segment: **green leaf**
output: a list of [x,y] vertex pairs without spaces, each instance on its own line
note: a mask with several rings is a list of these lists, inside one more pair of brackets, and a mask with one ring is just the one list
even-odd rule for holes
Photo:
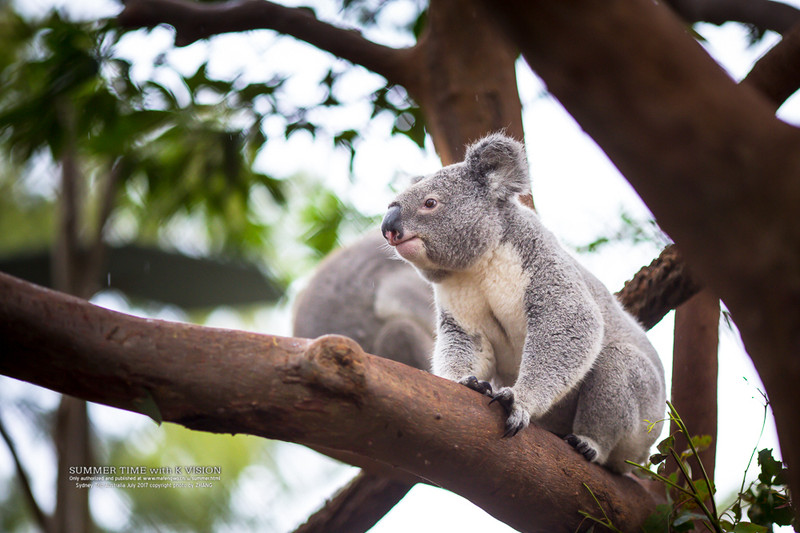
[[734,533],[766,533],[770,529],[765,526],[755,524],[747,522],[741,522],[736,524],[733,530]]
[[414,21],[412,27],[412,32],[415,38],[419,39],[428,22],[428,9],[423,9],[419,14],[419,15]]
[[682,510],[676,516],[672,523],[673,531],[695,531],[695,523],[699,524],[707,521],[708,519],[705,515],[693,512]]
[[737,501],[735,502],[731,508],[731,512],[733,513],[734,517],[734,518],[737,522],[741,520],[742,514],[741,499],[737,499]]
[[270,96],[280,89],[285,82],[286,78],[276,78],[267,83],[255,83],[249,84],[241,88],[236,91],[237,96],[240,100],[250,102],[261,96]]
[[695,448],[698,453],[703,451],[707,449],[711,446],[712,442],[712,437],[709,435],[698,435],[690,438],[691,442]]
[[265,174],[258,173],[254,173],[253,176],[256,182],[257,183],[263,185],[268,191],[274,200],[280,205],[286,205],[287,199],[284,189],[285,189],[285,185],[284,181],[271,177]]
[[661,504],[656,506],[655,511],[647,517],[642,527],[643,533],[670,533],[670,519],[672,512],[672,506],[668,504]]
[[394,134],[403,134],[416,143],[420,148],[424,148],[425,135],[424,116],[419,107],[410,107],[397,116],[392,132]]
[[697,496],[700,501],[705,501],[712,497],[715,492],[715,489],[713,483],[709,484],[705,479],[700,479],[693,482],[696,490],[697,490]]
[[774,458],[772,453],[772,449],[761,449],[758,454],[758,463],[761,468],[761,471],[758,477],[761,482],[769,485],[773,484],[773,480],[783,469],[782,463]]
[[312,203],[304,210],[302,218],[308,228],[302,237],[306,245],[316,251],[319,255],[323,256],[330,252],[336,244],[338,239],[338,229],[344,217],[344,207],[338,197],[330,191],[320,191]]
[[675,444],[675,440],[674,436],[670,435],[670,436],[661,441],[657,446],[657,448],[661,454],[669,455],[669,450],[674,448]]
[[299,131],[306,131],[310,133],[312,137],[316,137],[316,133],[317,127],[315,124],[308,122],[304,120],[300,120],[286,125],[285,131],[285,138],[289,139],[288,138],[295,133]]
[[655,465],[661,464],[663,462],[669,457],[668,455],[661,453],[657,453],[659,454],[655,454],[651,455],[649,459],[652,464]]
[[143,90],[146,96],[149,93],[156,93],[159,97],[163,98],[166,105],[166,109],[177,110],[181,107],[174,92],[170,89],[162,84],[152,80],[148,80],[143,86]]
[[163,418],[160,409],[151,393],[148,389],[145,389],[143,396],[136,398],[132,401],[132,409],[151,418],[156,424],[161,425],[163,421]]

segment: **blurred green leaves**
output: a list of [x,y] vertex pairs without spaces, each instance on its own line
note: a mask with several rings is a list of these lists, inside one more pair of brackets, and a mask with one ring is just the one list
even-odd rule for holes
[[[157,489],[134,486],[122,490],[131,515],[129,530],[156,530],[209,532],[236,526],[237,518],[233,510],[232,500],[240,475],[250,464],[269,463],[270,442],[256,437],[241,435],[222,435],[193,431],[174,424],[166,424],[155,430],[156,426],[149,426],[127,442],[118,442],[110,448],[104,464],[124,466],[145,465],[148,471],[154,469],[173,473],[157,474],[154,479],[169,482],[172,477],[191,477],[185,470],[186,466],[219,468],[219,480],[187,481],[193,487]],[[202,481],[205,486],[193,486]],[[177,473],[176,467],[181,467],[181,472]]]
[[394,116],[394,125],[391,133],[406,136],[423,149],[426,132],[422,110],[411,101],[404,89],[398,86],[385,86],[374,92],[372,97],[373,107],[372,118],[383,112],[387,112]]
[[587,244],[574,247],[578,253],[593,253],[608,245],[623,243],[633,245],[644,243],[653,243],[661,249],[672,241],[662,232],[654,219],[648,218],[643,220],[623,210],[619,214],[619,222],[618,227],[598,236],[592,241]]
[[[55,233],[60,160],[67,154],[76,164],[84,194],[80,245],[91,244],[105,221],[110,250],[132,250],[141,260],[141,245],[182,252],[200,261],[220,255],[242,257],[284,286],[305,273],[347,233],[357,233],[373,222],[318,179],[307,176],[275,177],[264,171],[257,161],[271,140],[282,140],[295,134],[326,135],[336,148],[349,154],[351,170],[361,132],[351,124],[340,128],[326,126],[314,111],[343,105],[336,86],[345,68],[337,64],[322,77],[320,100],[303,108],[293,104],[285,89],[286,77],[277,72],[269,79],[246,81],[244,75],[225,79],[214,76],[206,59],[186,74],[162,58],[156,60],[149,75],[135,74],[135,65],[118,54],[117,46],[125,34],[109,22],[73,22],[54,10],[42,19],[25,19],[0,0],[0,252],[6,254],[27,248],[50,249]],[[130,507],[129,530],[160,529],[196,531],[217,530],[230,520],[232,509],[232,492],[246,466],[263,459],[264,440],[205,435],[166,425],[157,432],[164,439],[139,448],[127,446],[124,439],[108,449],[107,464],[162,466],[209,464],[222,467],[225,482],[207,491],[130,491],[125,497]],[[397,90],[393,96],[375,101],[376,111],[419,117],[412,122],[406,119],[395,131],[407,136],[412,130],[420,147],[424,141],[424,126],[415,106]],[[110,181],[116,180],[110,217],[104,221],[102,192]],[[155,286],[156,263],[152,256],[144,262],[149,275],[139,281]],[[166,268],[183,272],[188,285],[200,292],[200,275],[186,276],[184,268]],[[15,515],[13,522],[2,521],[4,531],[20,527],[24,517]],[[139,263],[128,258],[122,262],[128,267]]]

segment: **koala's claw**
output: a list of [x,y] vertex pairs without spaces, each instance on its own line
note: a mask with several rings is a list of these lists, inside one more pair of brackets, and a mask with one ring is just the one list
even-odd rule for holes
[[502,438],[509,438],[514,436],[521,430],[528,426],[530,422],[530,417],[528,412],[515,405],[514,393],[511,388],[505,387],[493,394],[490,404],[496,402],[502,406],[507,413],[506,428]]
[[511,415],[513,410],[514,404],[514,395],[512,390],[508,387],[504,387],[497,392],[491,395],[493,399],[489,402],[490,404],[496,402],[503,407],[508,415]]
[[469,376],[460,381],[461,384],[466,386],[471,389],[487,396],[494,397],[491,385],[488,381],[483,381],[479,380],[474,376]]
[[597,451],[590,444],[573,434],[569,434],[563,439],[585,457],[590,462],[594,460],[597,456]]

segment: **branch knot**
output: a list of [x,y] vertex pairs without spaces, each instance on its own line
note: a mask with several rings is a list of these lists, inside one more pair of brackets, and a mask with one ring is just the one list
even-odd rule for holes
[[365,371],[366,355],[360,346],[354,341],[346,337],[337,335],[325,335],[314,340],[308,347],[305,352],[307,364],[305,368],[310,385],[319,387],[333,394],[356,398],[359,404],[366,385]]

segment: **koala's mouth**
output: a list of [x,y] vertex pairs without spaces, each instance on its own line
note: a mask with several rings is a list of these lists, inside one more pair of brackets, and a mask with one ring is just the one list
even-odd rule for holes
[[423,251],[423,242],[418,236],[408,236],[407,238],[395,242],[394,245],[397,252],[400,256],[412,262],[416,258],[418,258]]

